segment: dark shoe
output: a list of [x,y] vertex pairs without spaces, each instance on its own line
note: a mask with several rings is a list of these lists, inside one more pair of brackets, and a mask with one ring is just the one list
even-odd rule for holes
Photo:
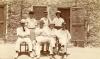
[[19,51],[16,51],[16,53],[19,53]]
[[36,59],[40,59],[40,57],[36,57],[38,58],[34,58]]
[[67,56],[71,54],[65,52],[65,53],[63,54]]
[[13,58],[16,59],[17,59],[17,57]]

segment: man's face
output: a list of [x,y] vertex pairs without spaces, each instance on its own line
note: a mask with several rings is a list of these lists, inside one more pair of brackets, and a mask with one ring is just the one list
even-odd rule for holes
[[25,27],[25,23],[21,23],[21,26],[24,27]]
[[60,16],[60,13],[56,13],[56,15],[59,19]]
[[33,14],[29,14],[29,17],[32,18],[33,18]]
[[48,13],[44,13],[44,17],[47,17],[48,15]]

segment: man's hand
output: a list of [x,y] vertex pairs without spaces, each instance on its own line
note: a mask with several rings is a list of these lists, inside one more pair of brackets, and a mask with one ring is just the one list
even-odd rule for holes
[[18,37],[23,38],[29,38],[30,36],[29,35],[23,36],[18,35]]
[[33,45],[36,45],[37,41],[38,40],[33,40]]

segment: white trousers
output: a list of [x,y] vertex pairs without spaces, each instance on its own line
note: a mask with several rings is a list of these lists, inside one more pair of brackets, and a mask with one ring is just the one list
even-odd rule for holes
[[37,42],[36,47],[36,55],[39,56],[40,56],[40,52],[42,48],[40,44],[43,42],[50,42],[50,47],[49,48],[50,54],[53,54],[53,47],[54,47],[56,42],[55,39],[56,38],[51,37],[41,36],[37,36],[36,38]]
[[29,47],[29,51],[32,51],[32,43],[30,39],[31,38],[18,38],[16,42],[16,46],[15,49],[16,51],[20,51],[20,45],[22,42],[26,42],[27,43]]
[[67,48],[68,42],[67,38],[62,37],[64,38],[59,38],[59,43],[64,46],[64,52],[68,53],[67,52]]
[[30,37],[31,41],[35,40],[35,29],[30,29]]

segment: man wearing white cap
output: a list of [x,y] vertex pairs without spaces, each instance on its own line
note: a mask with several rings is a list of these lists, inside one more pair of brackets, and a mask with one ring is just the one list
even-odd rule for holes
[[34,12],[32,11],[29,12],[29,16],[26,20],[27,24],[27,26],[30,30],[30,37],[31,41],[35,40],[35,35],[34,31],[37,25],[37,20],[32,16],[34,16]]
[[59,29],[60,27],[61,29],[62,23],[64,23],[64,20],[61,16],[61,11],[57,11],[56,13],[56,17],[53,19],[54,25],[55,23],[55,28]]
[[[20,22],[21,26],[17,28],[17,36],[18,38],[16,42],[16,48],[15,46],[16,53],[16,57],[15,55],[16,59],[18,55],[18,52],[20,52],[20,45],[22,42],[26,42],[28,44],[30,53],[32,53],[32,43],[30,39],[30,31],[25,25],[26,22],[25,19],[22,19]],[[33,57],[32,55],[31,57]]]
[[44,26],[48,26],[50,22],[49,20],[50,20],[48,17],[48,12],[46,11],[44,11],[44,17],[43,17],[39,20],[42,20],[44,22]]
[[[35,31],[35,35],[37,43],[36,43],[35,47],[34,51],[35,50],[37,57],[35,58],[39,59],[40,57],[40,52],[42,48],[41,46],[41,42],[44,42],[45,41],[43,36],[44,32],[44,22],[40,20],[37,27],[36,27]],[[33,41],[33,43],[34,43],[34,42]]]
[[49,40],[50,44],[49,48],[51,59],[53,56],[53,48],[55,47],[56,39],[56,31],[58,31],[54,28],[55,26],[55,24],[54,23],[50,23],[49,26],[49,28],[48,26],[46,30],[45,28],[45,32],[47,36],[44,37],[44,38]]

